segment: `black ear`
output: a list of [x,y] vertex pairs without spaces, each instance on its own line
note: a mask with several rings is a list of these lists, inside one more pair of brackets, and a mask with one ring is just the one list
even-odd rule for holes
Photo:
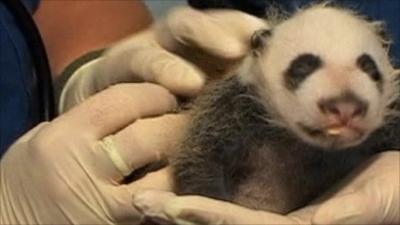
[[384,48],[387,49],[389,48],[392,42],[392,36],[390,32],[388,31],[386,23],[381,21],[373,21],[372,18],[368,18],[368,16],[366,20],[370,22],[373,25],[376,35],[380,37],[381,43]]
[[378,23],[376,31],[379,36],[381,37],[381,41],[384,48],[389,48],[392,41],[391,34],[389,32],[385,23]]
[[258,55],[260,51],[264,49],[265,48],[267,44],[267,40],[271,37],[272,33],[273,32],[269,29],[263,29],[255,31],[251,37],[251,49],[254,53],[254,54]]

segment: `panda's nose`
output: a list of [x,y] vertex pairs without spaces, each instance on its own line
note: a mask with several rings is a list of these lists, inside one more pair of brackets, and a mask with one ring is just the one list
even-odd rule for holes
[[321,112],[326,115],[335,117],[335,119],[344,124],[347,124],[351,120],[357,117],[363,117],[367,114],[368,108],[368,103],[355,95],[351,93],[347,93],[338,97],[323,99],[318,102],[318,106]]

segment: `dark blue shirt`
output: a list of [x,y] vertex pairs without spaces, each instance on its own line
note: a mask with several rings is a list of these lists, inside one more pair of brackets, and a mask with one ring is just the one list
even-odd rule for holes
[[[391,55],[398,68],[400,65],[400,0],[335,0],[334,2],[355,10],[360,13],[369,17],[374,20],[380,20],[385,22],[389,33],[394,42],[391,51]],[[263,16],[270,5],[278,6],[287,11],[291,12],[300,7],[316,1],[308,0],[188,0],[189,4],[194,7],[202,9],[215,8],[231,8],[241,10],[257,16]]]
[[[17,26],[12,15],[0,1],[0,157],[11,143],[34,124],[31,124],[32,118],[32,87],[34,84],[32,73],[32,65],[28,48],[23,36]],[[23,0],[23,2],[32,13],[38,7],[39,0]]]

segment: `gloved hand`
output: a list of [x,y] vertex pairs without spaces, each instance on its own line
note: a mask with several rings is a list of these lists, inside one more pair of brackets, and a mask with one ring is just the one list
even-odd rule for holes
[[205,81],[205,76],[217,78],[231,70],[249,51],[251,34],[257,30],[268,27],[265,21],[242,12],[231,10],[216,10],[203,12],[184,7],[173,10],[164,20],[157,23],[147,30],[118,43],[107,51],[104,56],[81,67],[68,81],[62,93],[60,101],[60,111],[63,112],[97,92],[113,84],[128,82],[141,82],[145,81],[157,83],[167,88],[174,94],[188,96],[194,95],[200,91]]
[[145,214],[166,219],[180,225],[199,224],[310,224],[400,224],[400,152],[393,151],[379,154],[363,165],[339,186],[336,192],[328,194],[320,201],[284,216],[266,212],[248,209],[234,204],[198,196],[184,196],[178,197],[169,192],[155,191],[143,191],[135,195],[134,204]]
[[[174,150],[184,132],[187,120],[185,115],[165,115],[161,117],[153,117],[173,110],[176,105],[176,100],[165,88],[152,84],[118,84],[94,96],[75,108],[48,123],[42,123],[19,139],[8,151],[0,162],[0,224],[138,224],[143,217],[131,204],[135,191],[141,188],[171,189],[171,183],[164,174],[169,171],[163,170],[149,174],[142,179],[132,183],[122,184],[124,177],[136,169],[159,159]],[[151,116],[152,118],[140,119]]]
[[377,155],[371,160],[367,162],[354,172],[352,176],[347,179],[341,187],[338,193],[337,193],[321,205],[314,216],[313,221],[314,224],[400,224],[400,151],[388,151]]

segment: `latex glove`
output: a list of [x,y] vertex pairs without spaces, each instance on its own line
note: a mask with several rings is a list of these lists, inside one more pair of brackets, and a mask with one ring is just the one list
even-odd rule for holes
[[249,52],[250,38],[254,31],[267,27],[265,21],[242,12],[231,10],[198,11],[184,6],[173,11],[163,20],[157,23],[149,29],[137,35],[130,37],[113,47],[100,59],[86,65],[76,72],[69,80],[62,93],[61,98],[60,112],[65,111],[97,92],[113,84],[127,82],[140,82],[145,81],[157,83],[167,88],[174,94],[188,96],[194,95],[200,91],[205,82],[205,73],[209,77],[217,77],[229,71]]
[[394,151],[392,152],[385,152],[378,155],[354,172],[354,175],[347,180],[337,194],[332,197],[319,208],[313,219],[314,224],[400,224],[400,151]]
[[400,224],[400,152],[386,152],[376,156],[370,161],[366,163],[356,171],[343,183],[339,187],[338,191],[334,195],[325,196],[328,200],[313,204],[291,213],[285,216],[266,212],[248,209],[231,203],[220,201],[198,196],[184,196],[178,197],[169,192],[153,191],[146,191],[136,194],[134,202],[138,208],[146,214],[159,217],[181,225],[198,224],[308,224]]
[[[171,190],[171,185],[164,175],[165,170],[150,174],[139,181],[128,184],[121,183],[124,177],[136,169],[161,158],[172,151],[180,140],[186,126],[186,117],[182,115],[167,115],[160,117],[155,116],[173,110],[176,105],[176,100],[165,88],[152,84],[120,84],[105,90],[49,123],[42,123],[18,140],[8,151],[0,162],[0,224],[137,224],[142,220],[142,216],[132,204],[132,197],[138,188],[154,188]],[[150,116],[154,118],[139,119]]]

